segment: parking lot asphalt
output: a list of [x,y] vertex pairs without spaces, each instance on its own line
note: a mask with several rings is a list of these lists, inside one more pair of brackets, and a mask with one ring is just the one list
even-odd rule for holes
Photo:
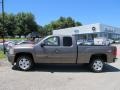
[[[34,69],[28,72],[19,71],[17,70],[13,70],[12,67],[6,58],[5,60],[0,60],[0,90],[120,90],[120,59],[119,59],[114,63],[105,65],[105,67],[102,73],[94,73],[89,71],[88,67],[87,67],[83,65],[46,65],[42,65],[40,64],[36,65]],[[120,49],[120,46],[117,46],[118,49]],[[119,54],[118,55],[117,57],[119,57]],[[119,53],[119,51],[117,52]]]
[[80,65],[70,65],[68,66],[64,65],[60,66],[52,65],[42,65],[38,64],[32,71],[26,72],[16,70],[12,70],[11,68],[12,66],[7,62],[9,61],[3,60],[5,61],[0,64],[0,90],[120,90],[120,62],[119,60],[115,63],[107,65],[105,65],[105,67],[102,73],[96,73],[90,72],[86,66]]

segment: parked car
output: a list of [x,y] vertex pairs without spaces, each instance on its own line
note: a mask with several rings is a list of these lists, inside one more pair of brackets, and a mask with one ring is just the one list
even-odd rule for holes
[[[35,64],[35,63],[60,64],[79,64],[88,63],[90,67],[91,70],[95,72],[101,72],[103,69],[105,63],[111,63],[115,62],[116,58],[116,50],[117,50],[115,46],[96,46],[90,45],[92,46],[82,45],[77,45],[77,43],[75,38],[76,37],[72,36],[51,35],[46,37],[38,43],[36,44],[24,44],[16,45],[9,50],[8,55],[8,60],[14,65],[18,68],[25,71],[30,70]],[[15,64],[16,62],[16,66]]]
[[115,42],[116,44],[120,44],[120,40],[116,40]]
[[94,44],[97,45],[110,45],[110,40],[104,37],[96,37],[98,38],[94,38]]
[[3,50],[3,43],[0,43],[0,50]]
[[114,40],[110,39],[108,39],[111,45],[112,44],[114,43]]
[[34,42],[29,40],[23,40],[23,41],[16,43],[16,45],[25,44],[34,44]]
[[84,40],[80,39],[82,40],[77,40],[77,45],[83,45],[84,44]]
[[7,41],[4,43],[5,47],[6,51],[7,51],[13,46],[16,44],[14,41]]
[[84,40],[80,39],[82,40],[77,40],[77,45],[94,45],[94,41],[92,40]]

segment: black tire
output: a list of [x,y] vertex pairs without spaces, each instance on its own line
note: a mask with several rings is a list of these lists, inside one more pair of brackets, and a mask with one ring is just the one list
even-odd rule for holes
[[17,60],[16,64],[17,68],[23,71],[27,71],[31,69],[32,69],[34,62],[33,64],[33,60],[31,56],[23,55],[22,55],[18,57]]
[[104,67],[104,63],[102,59],[100,58],[95,58],[93,59],[92,59],[89,65],[91,70],[92,71],[98,73],[102,72]]

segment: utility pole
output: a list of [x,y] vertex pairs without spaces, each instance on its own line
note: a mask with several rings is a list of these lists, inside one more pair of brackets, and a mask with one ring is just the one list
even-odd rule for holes
[[2,2],[2,27],[3,31],[2,35],[3,41],[3,45],[4,55],[5,53],[5,46],[4,41],[5,43],[5,37],[4,39],[5,34],[4,23],[4,19],[5,15],[4,10],[4,0],[2,0],[1,4]]

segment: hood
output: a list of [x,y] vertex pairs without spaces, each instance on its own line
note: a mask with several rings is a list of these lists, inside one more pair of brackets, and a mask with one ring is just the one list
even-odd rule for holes
[[18,45],[15,45],[14,48],[33,48],[34,46],[34,44],[22,44]]

